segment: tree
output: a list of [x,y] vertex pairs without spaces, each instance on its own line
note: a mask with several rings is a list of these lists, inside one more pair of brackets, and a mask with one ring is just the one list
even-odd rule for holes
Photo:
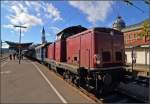
[[146,21],[143,23],[142,30],[142,36],[146,38],[149,37],[150,37],[150,23],[149,25],[148,21]]

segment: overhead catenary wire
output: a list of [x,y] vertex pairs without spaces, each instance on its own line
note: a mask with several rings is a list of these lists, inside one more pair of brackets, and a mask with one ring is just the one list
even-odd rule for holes
[[[116,2],[116,8],[112,5],[111,7],[114,13],[118,16],[120,15],[118,10],[118,6]],[[117,0],[117,2],[118,2],[118,1]]]
[[[122,0],[128,4],[126,5],[130,5],[141,11],[143,13],[145,12],[140,8],[134,4],[132,4],[134,3],[130,1],[132,0]],[[147,1],[148,0],[146,0],[146,1]]]
[[150,5],[150,0],[144,0],[145,3],[149,5]]

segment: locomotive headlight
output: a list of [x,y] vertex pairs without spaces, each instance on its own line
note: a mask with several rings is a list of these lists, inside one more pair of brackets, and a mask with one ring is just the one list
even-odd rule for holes
[[95,54],[95,58],[96,64],[100,64],[101,63],[101,59],[99,54]]
[[100,64],[100,60],[97,60],[96,63],[99,64]]

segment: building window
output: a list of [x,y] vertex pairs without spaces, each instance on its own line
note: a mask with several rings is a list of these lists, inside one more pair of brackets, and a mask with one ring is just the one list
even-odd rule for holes
[[136,34],[138,35],[138,39],[141,39],[141,37],[140,33]]
[[131,40],[131,35],[129,33],[129,40]]
[[135,39],[135,34],[133,34],[133,39]]
[[134,37],[133,38],[133,34],[130,34],[129,37],[130,37],[130,41],[132,41]]
[[138,38],[138,34],[136,32],[135,36],[135,40],[139,39]]
[[135,32],[134,37],[135,41],[137,38],[136,34],[137,35]]
[[140,39],[143,39],[143,35],[144,34],[140,33]]
[[150,40],[150,35],[147,35],[146,38],[147,41]]

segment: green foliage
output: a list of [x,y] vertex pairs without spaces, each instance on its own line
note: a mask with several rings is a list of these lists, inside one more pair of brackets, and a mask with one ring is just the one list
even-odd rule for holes
[[150,23],[149,25],[148,21],[146,21],[143,23],[142,34],[142,35],[148,37],[146,36],[150,36]]

